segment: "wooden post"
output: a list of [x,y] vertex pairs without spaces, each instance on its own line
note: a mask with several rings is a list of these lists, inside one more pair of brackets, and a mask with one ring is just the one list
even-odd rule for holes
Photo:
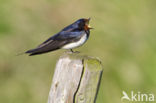
[[71,54],[72,53],[67,53],[62,56],[61,56],[56,65],[55,72],[53,78],[52,85],[49,94],[48,103],[95,103],[97,95],[101,77],[102,75],[102,67],[101,62],[97,59],[85,56],[81,56],[81,55],[75,53]]

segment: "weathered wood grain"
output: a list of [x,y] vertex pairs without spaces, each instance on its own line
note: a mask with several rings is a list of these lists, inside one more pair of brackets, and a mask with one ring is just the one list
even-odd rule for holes
[[95,103],[98,89],[102,72],[102,67],[100,61],[97,59],[77,54],[72,54],[68,53],[61,56],[56,65],[55,72],[53,78],[52,85],[49,94],[48,103]]

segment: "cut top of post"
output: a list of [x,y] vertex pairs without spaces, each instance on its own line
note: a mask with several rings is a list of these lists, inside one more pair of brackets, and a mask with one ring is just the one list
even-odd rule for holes
[[51,88],[49,94],[48,103],[95,103],[98,90],[102,73],[102,67],[101,63],[98,59],[86,56],[84,56],[77,54],[73,53],[75,54],[65,54],[62,56],[61,56],[56,65],[55,71]]

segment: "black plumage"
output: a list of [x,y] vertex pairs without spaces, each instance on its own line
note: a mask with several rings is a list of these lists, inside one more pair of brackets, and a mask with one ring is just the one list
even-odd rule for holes
[[45,53],[59,49],[60,49],[64,46],[71,43],[77,42],[86,34],[87,34],[87,38],[85,39],[88,39],[90,33],[90,29],[92,29],[88,26],[89,22],[90,19],[80,19],[78,20],[72,24],[68,26],[63,29],[58,33],[51,37],[47,40],[38,46],[37,48],[26,51],[27,52],[24,52],[29,54],[29,56]]

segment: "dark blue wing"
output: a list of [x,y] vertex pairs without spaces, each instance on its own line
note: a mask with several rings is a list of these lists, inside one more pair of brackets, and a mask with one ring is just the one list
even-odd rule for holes
[[57,40],[69,40],[70,41],[72,39],[80,39],[81,37],[85,32],[83,31],[77,31],[71,32],[63,31],[53,37],[52,38],[52,39]]
[[74,42],[79,40],[83,34],[81,33],[83,32],[61,32],[51,37],[47,40],[38,46],[37,48],[26,51],[26,53],[30,53],[30,55],[42,54],[43,53],[52,51],[56,50],[69,43]]

